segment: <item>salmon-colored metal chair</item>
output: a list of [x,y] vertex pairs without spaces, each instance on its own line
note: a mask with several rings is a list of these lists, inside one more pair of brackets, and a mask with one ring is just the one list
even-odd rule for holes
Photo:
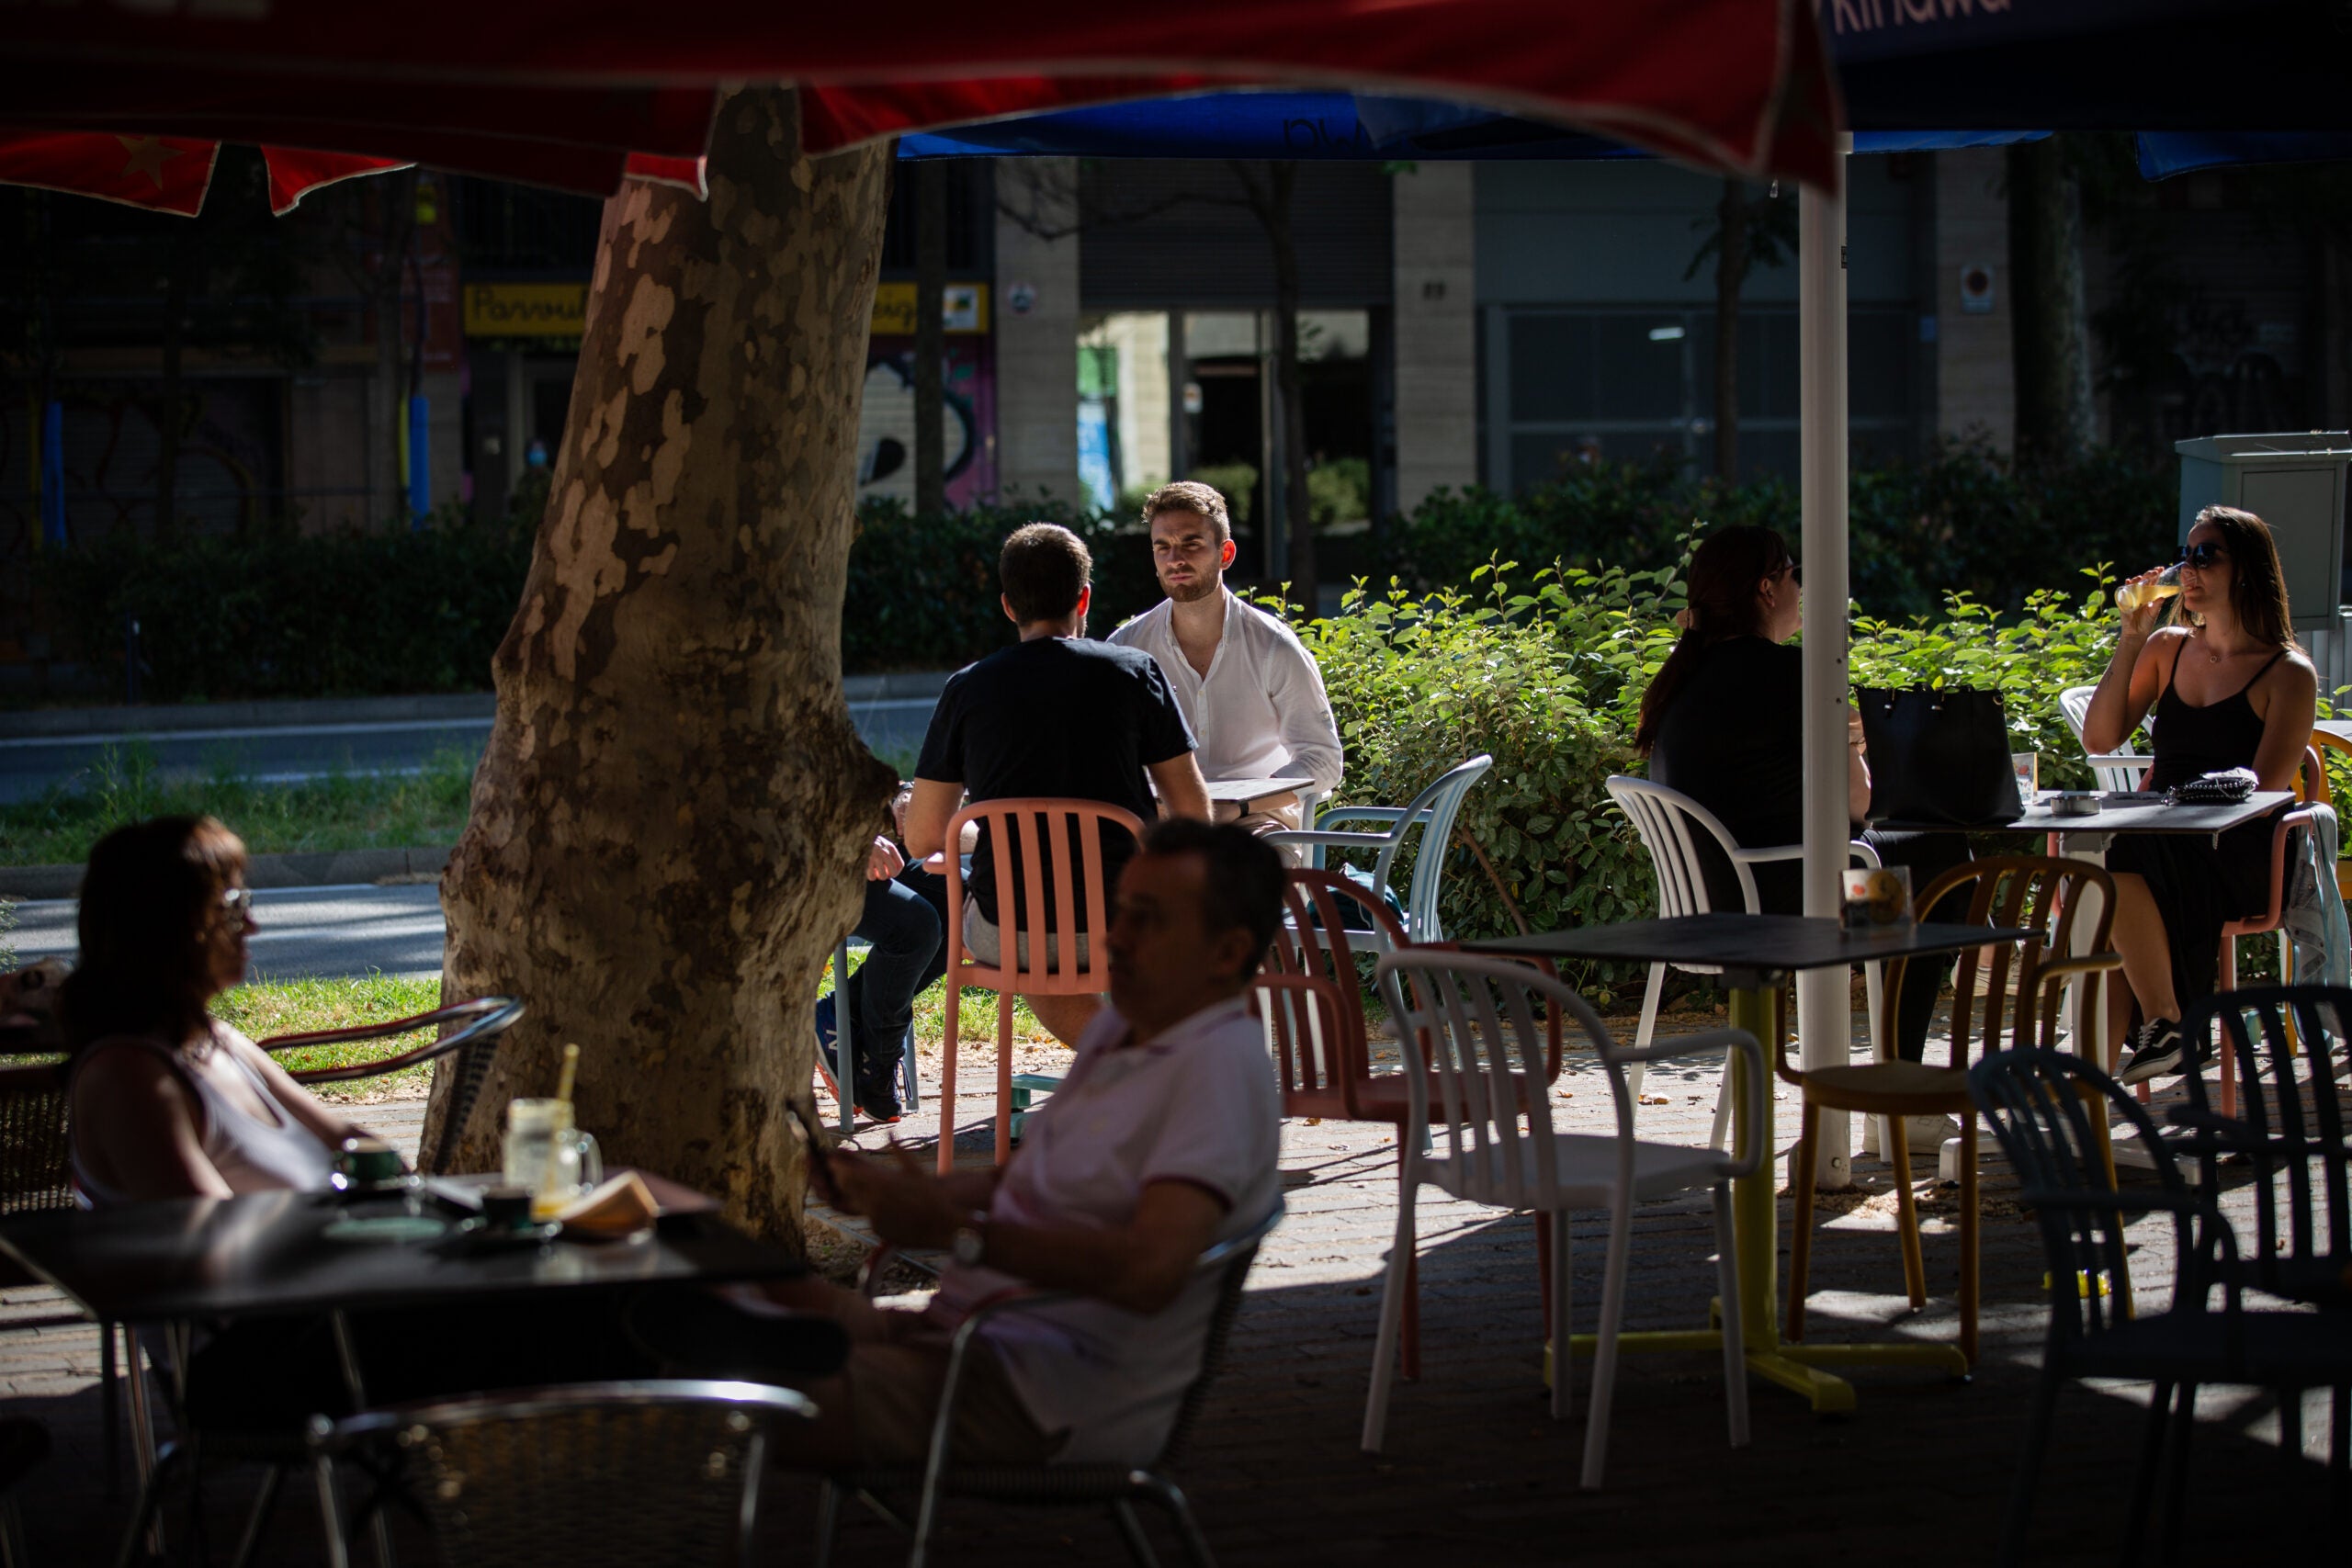
[[1011,1152],[1012,1098],[1012,1007],[1014,996],[1098,994],[1107,989],[1108,953],[1103,940],[1111,922],[1110,887],[1101,840],[1105,830],[1123,829],[1140,842],[1145,825],[1132,813],[1100,801],[1020,796],[974,803],[955,814],[945,837],[952,852],[968,822],[983,827],[983,840],[975,851],[992,857],[1001,946],[998,965],[980,964],[967,953],[964,932],[965,891],[960,858],[952,852],[943,858],[948,911],[943,1058],[937,1092],[941,1118],[936,1168],[944,1175],[953,1169],[960,998],[964,986],[984,987],[999,992],[995,1161],[1001,1166]]

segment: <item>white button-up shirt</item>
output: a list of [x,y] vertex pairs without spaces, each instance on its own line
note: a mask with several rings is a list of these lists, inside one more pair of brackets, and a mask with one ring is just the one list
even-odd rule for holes
[[1195,671],[1179,644],[1173,622],[1173,602],[1167,600],[1114,630],[1108,640],[1149,652],[1159,665],[1198,743],[1196,759],[1206,781],[1306,775],[1317,794],[1328,794],[1339,784],[1343,770],[1343,750],[1317,665],[1285,623],[1219,587],[1226,604],[1221,634],[1205,677]]

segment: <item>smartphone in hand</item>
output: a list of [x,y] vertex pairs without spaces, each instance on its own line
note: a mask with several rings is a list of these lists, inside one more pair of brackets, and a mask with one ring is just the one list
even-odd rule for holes
[[830,1166],[830,1150],[820,1127],[809,1108],[799,1098],[789,1098],[786,1103],[804,1133],[815,1175],[827,1192],[838,1196],[838,1190],[833,1184]]

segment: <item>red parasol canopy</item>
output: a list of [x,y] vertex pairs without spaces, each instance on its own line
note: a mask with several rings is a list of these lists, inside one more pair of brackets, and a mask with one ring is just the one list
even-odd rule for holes
[[394,15],[331,0],[226,0],[173,9],[87,0],[77,6],[11,6],[0,77],[0,177],[182,210],[218,140],[257,142],[272,154],[273,198],[288,203],[325,180],[412,162],[604,195],[628,172],[691,183],[720,83],[775,79],[801,86],[806,145],[825,152],[918,129],[1216,86],[1283,84],[1385,87],[1471,102],[1609,135],[1702,167],[1834,186],[1839,109],[1811,0],[1200,0],[1182,7],[1104,6],[1099,0],[1038,0],[993,17],[929,0],[903,0],[886,13],[774,5],[773,0],[684,0],[653,15],[631,0],[412,0]]

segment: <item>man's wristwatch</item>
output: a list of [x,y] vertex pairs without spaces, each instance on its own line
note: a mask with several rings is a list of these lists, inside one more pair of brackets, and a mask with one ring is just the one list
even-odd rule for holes
[[978,1267],[983,1262],[987,1245],[987,1229],[990,1217],[986,1210],[975,1210],[968,1214],[964,1224],[958,1226],[953,1234],[950,1246],[951,1257],[956,1264],[966,1267]]

